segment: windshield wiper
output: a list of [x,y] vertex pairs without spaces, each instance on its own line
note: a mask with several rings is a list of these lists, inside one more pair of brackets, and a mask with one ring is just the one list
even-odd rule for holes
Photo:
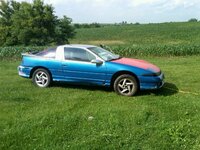
[[110,61],[117,60],[123,58],[119,56],[119,57],[107,60]]

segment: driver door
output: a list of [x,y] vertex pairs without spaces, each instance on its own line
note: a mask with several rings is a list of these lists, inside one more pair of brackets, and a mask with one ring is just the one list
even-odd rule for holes
[[70,82],[74,82],[88,84],[95,84],[102,85],[105,83],[106,73],[106,67],[105,63],[100,64],[96,64],[91,62],[92,60],[97,59],[96,56],[89,51],[85,49],[77,48],[65,47],[64,49],[64,53],[65,59],[62,63],[62,68],[65,81],[66,80]]

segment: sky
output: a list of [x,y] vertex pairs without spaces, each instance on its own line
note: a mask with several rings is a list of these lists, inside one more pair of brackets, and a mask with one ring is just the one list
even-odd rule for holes
[[[127,21],[129,23],[137,23],[135,22],[144,23],[152,23],[169,22],[174,21],[176,22],[187,21],[191,18],[196,18],[200,20],[200,0],[44,0],[45,3],[52,4],[55,9],[55,14],[60,17],[64,15],[68,16],[68,17],[72,18],[74,23],[91,23],[95,22],[102,23],[118,23],[123,21]],[[26,1],[30,2],[33,0],[23,0]],[[16,0],[21,2],[22,0]]]

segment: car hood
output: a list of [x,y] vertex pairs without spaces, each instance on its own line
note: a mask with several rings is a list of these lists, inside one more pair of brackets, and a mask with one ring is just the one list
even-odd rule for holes
[[125,58],[121,58],[116,60],[110,61],[115,63],[127,65],[135,67],[140,68],[154,72],[160,72],[160,69],[156,66],[146,61],[137,59]]

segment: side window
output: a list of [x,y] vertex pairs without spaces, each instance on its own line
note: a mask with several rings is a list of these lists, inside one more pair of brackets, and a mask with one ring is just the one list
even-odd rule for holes
[[48,58],[55,58],[56,56],[56,48],[50,48],[48,49],[43,51],[36,54],[36,56],[38,56]]
[[64,50],[65,60],[69,60],[82,61],[90,62],[91,60],[96,59],[96,57],[90,53],[83,49],[75,48],[64,48]]

